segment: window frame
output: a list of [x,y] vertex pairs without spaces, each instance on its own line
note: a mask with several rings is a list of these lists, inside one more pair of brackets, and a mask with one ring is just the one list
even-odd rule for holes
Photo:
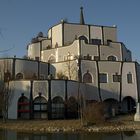
[[[108,83],[108,73],[99,73],[99,83]],[[101,80],[101,75],[106,75],[106,80]]]
[[[133,82],[133,76],[131,72],[127,73],[127,82],[128,84],[132,84]],[[130,76],[130,77],[129,78],[129,76]]]
[[[117,56],[113,55],[109,55],[107,58],[108,61],[117,61]],[[115,60],[113,59],[109,60],[109,57],[115,58]]]
[[[121,75],[119,74],[114,74],[112,75],[113,79],[113,83],[116,82],[114,83],[118,82],[121,82]],[[114,79],[116,75],[117,79]]]
[[[89,83],[93,83],[93,75],[87,70],[88,71],[84,73],[82,77],[83,84],[84,83]],[[84,77],[84,76],[88,74],[90,77],[91,75],[91,82],[86,82],[88,81],[85,82]]]
[[16,74],[15,78],[16,80],[20,80],[24,79],[24,74],[20,72]]

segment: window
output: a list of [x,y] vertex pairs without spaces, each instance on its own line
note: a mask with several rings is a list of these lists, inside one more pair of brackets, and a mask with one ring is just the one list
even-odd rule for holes
[[83,78],[83,82],[86,83],[92,83],[92,77],[88,70],[87,69],[87,73],[84,74]]
[[109,43],[113,41],[108,39],[107,41],[107,45],[111,44]]
[[99,75],[99,82],[102,83],[107,83],[107,74],[103,73],[102,73],[100,74]]
[[21,80],[19,79],[23,79],[23,74],[21,73],[17,73],[16,75],[16,79]]
[[28,105],[30,105],[29,100],[28,98],[24,96],[24,93],[22,93],[22,94],[18,101],[18,113],[17,111],[18,115],[18,118],[23,119],[29,119],[30,106]]
[[96,45],[101,45],[101,40],[99,39],[91,39],[90,42],[91,44]]
[[84,40],[86,44],[88,44],[88,40],[85,36],[81,36],[80,35],[79,40]]
[[116,57],[114,56],[108,56],[108,61],[116,61]]
[[97,61],[99,60],[99,56],[94,56],[94,60]]
[[54,119],[58,118],[56,119],[64,118],[64,112],[65,108],[63,98],[62,98],[58,96],[57,96],[53,98],[52,103],[52,118],[56,118]]
[[48,60],[49,64],[50,63],[56,62],[55,56],[51,55]]
[[84,58],[86,60],[91,60],[92,58],[88,53],[86,57],[85,55]]
[[35,60],[39,61],[40,58],[39,57],[35,57]]
[[115,74],[117,75],[113,75],[113,82],[121,82],[121,75]]
[[132,82],[132,75],[133,74],[129,73],[127,75],[127,81],[130,85]]
[[34,103],[33,107],[34,111],[34,118],[37,119],[44,118],[42,119],[47,118],[47,101],[43,96],[42,98],[41,93],[39,93],[39,96],[34,99],[33,103]]
[[86,72],[83,76],[83,82],[86,83],[92,83],[92,77],[90,73],[89,72],[88,70],[87,73]]

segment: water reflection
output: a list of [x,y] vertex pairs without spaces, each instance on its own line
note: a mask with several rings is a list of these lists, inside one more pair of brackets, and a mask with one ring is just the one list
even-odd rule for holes
[[140,138],[140,131],[129,131],[118,133],[88,133],[82,134],[84,133],[72,134],[65,134],[61,133],[47,134],[26,133],[18,133],[14,131],[12,131],[0,130],[0,140],[139,140]]

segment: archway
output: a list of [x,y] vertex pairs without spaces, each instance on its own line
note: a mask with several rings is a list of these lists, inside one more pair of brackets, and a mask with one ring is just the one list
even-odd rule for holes
[[23,95],[19,98],[18,103],[18,119],[29,119],[30,115],[30,106],[29,99]]
[[78,118],[78,105],[77,100],[73,97],[72,96],[70,97],[69,98],[67,102],[67,118]]
[[107,99],[103,101],[105,106],[105,113],[107,116],[106,117],[114,116],[119,113],[119,103],[116,99],[110,98]]
[[128,96],[127,95],[124,99],[123,97],[122,104],[122,112],[125,113],[131,113],[136,111],[136,107],[135,109],[136,105],[136,103],[134,99],[132,97]]
[[65,115],[64,111],[65,113],[65,108],[63,98],[59,96],[57,96],[53,98],[52,101],[52,118],[55,119],[62,119],[65,117],[64,113]]
[[33,102],[33,106],[34,110],[33,108],[34,112],[34,118],[37,119],[46,119],[47,117],[47,100],[43,97],[41,95],[37,97],[36,97]]

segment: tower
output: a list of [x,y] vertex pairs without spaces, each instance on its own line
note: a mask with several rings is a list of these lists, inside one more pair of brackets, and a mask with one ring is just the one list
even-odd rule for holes
[[85,24],[84,19],[83,11],[83,7],[80,7],[80,24],[83,25]]

